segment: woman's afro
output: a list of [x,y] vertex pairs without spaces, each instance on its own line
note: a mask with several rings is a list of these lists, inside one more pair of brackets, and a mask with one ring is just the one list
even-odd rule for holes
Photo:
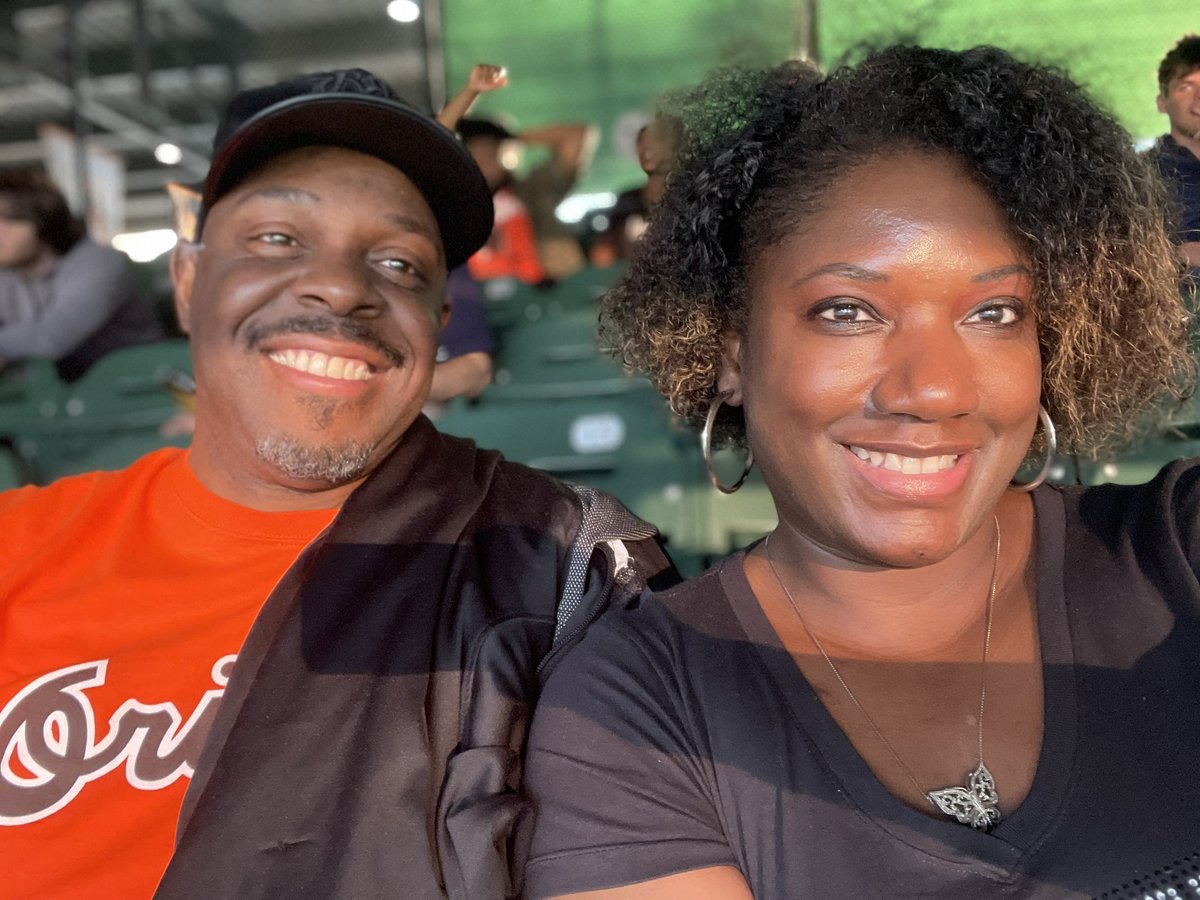
[[[1060,450],[1093,454],[1121,443],[1140,418],[1190,394],[1195,368],[1187,347],[1188,321],[1179,289],[1181,270],[1166,232],[1166,191],[1153,168],[1133,151],[1129,136],[1060,72],[1019,62],[1005,52],[988,46],[960,52],[899,46],[821,78],[811,69],[796,63],[744,75],[742,96],[724,105],[705,84],[694,92],[703,121],[685,122],[693,136],[625,276],[602,302],[602,328],[619,345],[626,363],[649,374],[678,414],[698,426],[715,395],[725,336],[743,330],[749,304],[747,270],[762,251],[799,228],[837,177],[874,156],[912,150],[947,153],[960,160],[1002,208],[1033,272],[1035,309],[1043,370],[1042,400],[1058,427]],[[740,414],[726,407],[720,430],[722,440],[745,440]],[[714,124],[723,108],[736,110],[733,132]],[[731,94],[736,80],[727,70],[720,74],[721,89]]]

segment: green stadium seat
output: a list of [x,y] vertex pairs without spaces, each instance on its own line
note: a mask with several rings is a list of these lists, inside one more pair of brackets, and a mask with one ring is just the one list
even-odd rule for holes
[[180,339],[118,350],[101,359],[78,381],[68,386],[57,379],[50,364],[39,363],[30,368],[25,385],[0,388],[0,442],[11,449],[18,478],[44,484],[66,474],[123,467],[145,453],[163,446],[185,444],[186,438],[166,439],[158,431],[165,421],[183,409],[190,386],[191,361],[187,342]]
[[659,527],[681,572],[696,574],[709,560],[721,556],[768,531],[775,523],[774,507],[764,485],[754,476],[737,495],[720,495],[709,485],[696,434],[673,421],[663,400],[646,380],[623,377],[605,382],[492,387],[477,404],[456,401],[435,423],[444,432],[472,438],[481,446],[500,450],[508,458],[538,468],[565,480],[596,487],[614,494],[636,513]]

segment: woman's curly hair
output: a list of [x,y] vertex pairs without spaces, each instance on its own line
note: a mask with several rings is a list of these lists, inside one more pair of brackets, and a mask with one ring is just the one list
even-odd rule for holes
[[[795,63],[749,77],[755,112],[740,115],[738,132],[692,142],[622,281],[604,298],[601,325],[629,364],[648,373],[679,415],[699,426],[714,396],[726,334],[743,331],[748,308],[747,271],[760,252],[797,230],[839,176],[874,156],[910,149],[949,153],[963,162],[1003,210],[1032,268],[1038,337],[1043,363],[1042,399],[1058,427],[1059,447],[1066,452],[1096,453],[1126,440],[1140,416],[1189,396],[1196,368],[1187,347],[1188,321],[1179,290],[1181,270],[1165,230],[1166,190],[1154,170],[1134,152],[1129,136],[1070,80],[1054,70],[1018,62],[1002,50],[986,47],[959,52],[898,46],[823,78]],[[720,433],[725,440],[744,441],[740,411],[724,409]]]

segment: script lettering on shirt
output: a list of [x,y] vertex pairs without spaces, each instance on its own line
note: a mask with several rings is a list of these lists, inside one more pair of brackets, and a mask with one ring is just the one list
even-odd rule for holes
[[109,719],[107,732],[98,740],[95,714],[86,690],[104,685],[109,660],[92,661],[63,668],[39,677],[14,696],[0,711],[0,826],[22,825],[41,820],[64,808],[91,782],[123,765],[127,782],[134,788],[150,791],[165,788],[182,777],[190,778],[237,656],[232,654],[221,657],[212,668],[211,676],[216,688],[206,692],[186,722],[174,703],[145,704],[133,699],[125,700]]

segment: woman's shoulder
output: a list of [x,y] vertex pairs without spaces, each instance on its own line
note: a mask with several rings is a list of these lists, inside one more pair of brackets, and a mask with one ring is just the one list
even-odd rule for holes
[[1074,571],[1094,573],[1101,559],[1113,561],[1100,567],[1114,577],[1118,574],[1133,580],[1149,573],[1165,587],[1195,583],[1195,573],[1200,570],[1200,459],[1179,459],[1167,465],[1150,482],[1134,485],[1107,484],[1091,487],[1062,487],[1038,492],[1035,498],[1039,517],[1045,520],[1040,531],[1042,543],[1061,544],[1065,564]]
[[1107,528],[1123,528],[1135,523],[1143,527],[1156,519],[1186,526],[1196,519],[1200,500],[1200,458],[1181,458],[1165,465],[1153,479],[1139,484],[1104,484],[1086,487],[1074,486],[1055,486],[1049,493],[1057,494],[1069,516],[1082,520],[1092,527]]
[[[738,587],[745,581],[741,573],[745,553],[740,551],[715,563],[702,573],[668,589],[643,595],[636,605],[624,610],[624,623],[643,632],[649,629],[677,640],[686,640],[698,635],[725,638],[740,636],[743,630],[735,607],[742,598]],[[619,612],[615,618],[622,618]]]
[[740,553],[715,564],[707,571],[675,586],[658,592],[645,590],[638,596],[610,608],[590,624],[581,640],[567,651],[555,667],[549,682],[561,677],[560,672],[573,673],[565,677],[595,679],[603,670],[616,669],[626,674],[639,671],[643,678],[675,680],[675,673],[695,667],[698,658],[709,658],[716,647],[744,643],[744,635],[727,590],[728,569],[735,565],[740,572]]

